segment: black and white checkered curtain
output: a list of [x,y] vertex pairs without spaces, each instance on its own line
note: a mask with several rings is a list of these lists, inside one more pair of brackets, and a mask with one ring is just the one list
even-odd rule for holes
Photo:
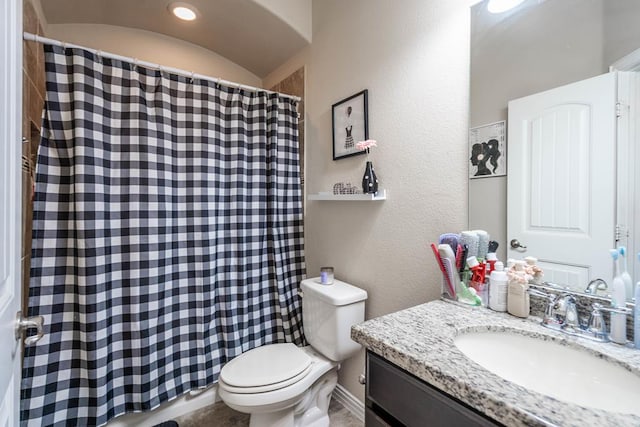
[[100,57],[84,50],[46,46],[47,99],[37,168],[29,308],[29,316],[44,315],[45,337],[25,352],[22,388],[21,417],[23,425],[101,425],[123,413],[149,410],[192,389],[207,387],[216,381],[223,363],[254,347],[273,342],[303,343],[300,301],[296,289],[304,274],[302,197],[300,183],[296,102],[274,94],[248,92]]

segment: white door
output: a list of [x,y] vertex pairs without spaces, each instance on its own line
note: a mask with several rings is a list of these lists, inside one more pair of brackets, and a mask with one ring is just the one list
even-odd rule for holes
[[14,327],[17,313],[20,309],[21,293],[20,284],[21,222],[21,122],[22,102],[21,98],[22,78],[22,0],[0,1],[0,244],[0,400],[0,426],[14,426],[19,424],[19,395],[22,342],[15,339]]
[[[606,74],[519,99],[510,102],[508,108],[508,190],[507,253],[510,258],[537,257],[544,271],[544,279],[580,290],[593,278],[611,279],[613,271],[608,249],[615,247],[616,159],[616,130],[617,72]],[[527,249],[510,247],[513,239]]]

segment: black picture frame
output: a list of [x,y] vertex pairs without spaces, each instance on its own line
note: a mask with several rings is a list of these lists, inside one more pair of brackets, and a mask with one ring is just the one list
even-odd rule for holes
[[368,90],[365,89],[332,105],[333,150],[333,160],[337,160],[361,154],[365,154],[365,150],[358,150],[355,146],[357,142],[369,139],[368,126]]

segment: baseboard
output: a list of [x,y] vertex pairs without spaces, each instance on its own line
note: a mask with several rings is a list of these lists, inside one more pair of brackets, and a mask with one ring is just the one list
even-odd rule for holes
[[332,397],[339,403],[343,406],[354,416],[360,421],[364,422],[365,416],[365,412],[364,403],[362,402],[345,388],[341,385],[337,384],[336,388],[334,389]]

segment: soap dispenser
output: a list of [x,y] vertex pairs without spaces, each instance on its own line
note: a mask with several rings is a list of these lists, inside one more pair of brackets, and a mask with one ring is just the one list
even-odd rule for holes
[[516,261],[515,266],[515,271],[510,271],[509,278],[507,304],[507,311],[512,315],[523,318],[528,318],[530,311],[530,299],[528,291],[528,276],[525,272],[525,261]]

